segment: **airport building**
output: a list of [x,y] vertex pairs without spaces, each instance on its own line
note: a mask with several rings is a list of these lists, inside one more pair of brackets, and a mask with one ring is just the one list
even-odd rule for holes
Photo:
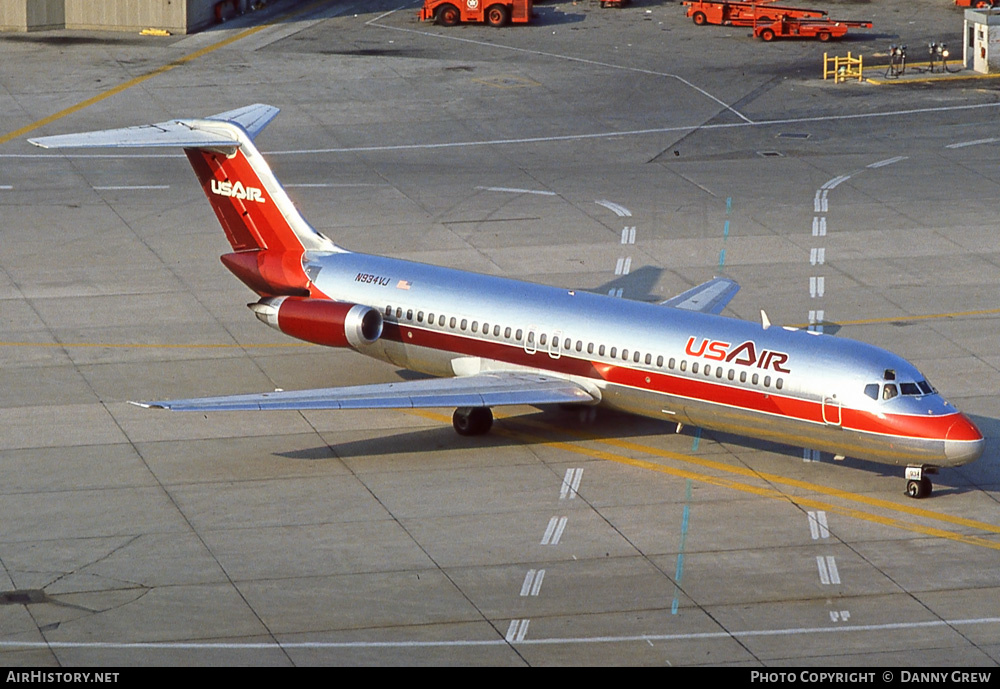
[[264,3],[258,0],[0,0],[0,31],[28,31],[62,29],[126,31],[140,31],[144,29],[158,29],[176,33],[191,33],[236,16]]

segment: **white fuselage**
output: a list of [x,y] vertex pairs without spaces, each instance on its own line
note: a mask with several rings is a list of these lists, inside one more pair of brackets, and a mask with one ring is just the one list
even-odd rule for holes
[[[982,454],[982,438],[968,420],[932,390],[914,366],[892,353],[869,345],[797,329],[763,325],[734,319],[372,255],[308,251],[303,261],[316,289],[333,299],[370,306],[382,312],[385,325],[381,339],[358,350],[404,368],[438,376],[468,375],[490,370],[532,369],[572,380],[594,391],[602,404],[623,411],[887,463],[945,466],[966,463]],[[901,390],[905,382],[908,393],[883,399],[887,384]]]

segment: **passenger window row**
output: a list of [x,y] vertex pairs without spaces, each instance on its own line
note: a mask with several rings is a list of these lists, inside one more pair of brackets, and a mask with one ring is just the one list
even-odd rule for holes
[[[427,313],[425,319],[425,311],[417,311],[415,315],[412,309],[405,310],[401,307],[394,307],[390,305],[385,308],[385,317],[399,321],[405,320],[422,324],[433,325],[477,333],[489,336],[491,325],[486,322],[481,323],[475,320],[471,321],[465,318],[459,319],[453,316],[449,318],[443,314]],[[497,324],[492,324],[492,337],[501,337],[501,329],[505,339],[521,340],[523,336],[523,329],[514,330],[510,327],[503,328]]]
[[[385,317],[398,321],[406,321],[481,334],[515,341],[523,346],[548,347],[548,351],[583,352],[603,358],[618,359],[653,366],[653,354],[614,346],[598,345],[556,335],[552,336],[551,343],[546,333],[539,333],[536,346],[534,330],[528,330],[526,339],[524,330],[463,318],[449,317],[443,314],[428,313],[386,305]],[[782,377],[773,378],[767,375],[705,364],[695,361],[690,364],[691,377],[700,373],[703,377],[735,382],[768,388],[783,389],[784,381]],[[686,374],[689,370],[689,362],[685,359],[678,360],[672,357],[665,361],[664,355],[657,355],[654,366],[661,369],[676,370]]]

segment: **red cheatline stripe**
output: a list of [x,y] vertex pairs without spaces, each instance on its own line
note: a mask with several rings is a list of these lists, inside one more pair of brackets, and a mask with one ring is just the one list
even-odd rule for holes
[[[526,353],[523,346],[434,331],[410,325],[386,322],[382,337],[393,341],[457,354],[487,358],[564,374],[575,375],[673,396],[693,399],[749,411],[760,412],[817,424],[823,423],[821,402],[800,399],[770,391],[747,389],[708,379],[703,381],[682,376],[577,358],[561,350],[560,358],[552,358],[543,347],[534,354]],[[953,424],[963,418],[960,413],[928,416],[886,415],[884,420],[864,411],[843,407],[841,411],[841,425],[849,430],[908,438],[944,440]],[[967,424],[965,432],[949,440],[980,440],[971,424]]]

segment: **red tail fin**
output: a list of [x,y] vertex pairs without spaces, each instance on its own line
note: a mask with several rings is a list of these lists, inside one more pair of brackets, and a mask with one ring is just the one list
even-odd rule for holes
[[263,183],[240,148],[231,156],[205,150],[185,149],[186,154],[226,234],[227,238],[235,251],[266,250],[301,253],[305,248],[274,201],[267,192]]
[[300,216],[251,140],[277,115],[277,108],[262,104],[255,104],[203,119],[172,120],[154,125],[59,136],[30,140],[36,145],[55,148],[68,147],[124,147],[175,146],[183,148],[235,252],[222,257],[224,264],[252,289],[265,296],[308,294],[311,290],[310,282],[302,267],[302,257],[305,251],[343,251],[313,228]]

